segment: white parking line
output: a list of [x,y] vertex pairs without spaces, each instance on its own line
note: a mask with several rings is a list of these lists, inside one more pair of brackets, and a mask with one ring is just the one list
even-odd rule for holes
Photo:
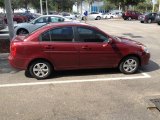
[[151,78],[151,76],[146,73],[140,73],[143,75],[141,76],[124,77],[110,78],[102,78],[94,79],[78,80],[71,80],[57,81],[41,82],[26,83],[22,83],[8,84],[2,84],[1,83],[0,88],[10,87],[14,87],[27,86],[43,85],[54,84],[65,84],[74,83],[78,83],[93,82],[100,82],[111,81],[126,80],[142,79],[147,78]]

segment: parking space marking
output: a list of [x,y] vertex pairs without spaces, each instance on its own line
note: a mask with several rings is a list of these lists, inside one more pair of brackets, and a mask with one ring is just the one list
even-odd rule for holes
[[110,78],[102,78],[94,79],[78,80],[74,80],[54,81],[44,82],[40,82],[24,83],[6,84],[2,84],[1,83],[0,88],[13,87],[28,86],[44,85],[55,84],[65,84],[74,83],[78,83],[93,82],[100,82],[111,81],[126,80],[142,79],[147,78],[151,78],[151,76],[146,73],[142,73],[144,72],[140,73],[143,75],[141,76],[124,77]]

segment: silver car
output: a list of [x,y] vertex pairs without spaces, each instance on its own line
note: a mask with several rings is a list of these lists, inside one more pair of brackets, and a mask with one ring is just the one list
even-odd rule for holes
[[50,23],[63,22],[69,22],[73,20],[70,20],[62,16],[58,15],[44,15],[42,16],[41,16],[28,23],[22,23],[14,25],[15,34],[17,35],[24,34],[28,34],[41,27],[45,25]]

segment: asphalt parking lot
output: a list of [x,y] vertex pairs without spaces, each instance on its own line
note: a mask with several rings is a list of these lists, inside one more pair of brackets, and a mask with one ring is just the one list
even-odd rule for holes
[[[116,69],[107,69],[89,70],[67,71],[63,71],[57,72],[50,79],[44,80],[37,80],[33,78],[27,77],[27,74],[23,71],[16,70],[11,68],[7,60],[8,53],[0,54],[0,120],[160,120],[160,112],[156,109],[148,101],[153,98],[160,98],[160,72],[159,68],[160,60],[160,27],[156,24],[143,24],[137,21],[124,21],[119,19],[117,20],[109,20],[91,21],[87,21],[87,23],[94,25],[105,31],[110,34],[130,38],[143,43],[149,48],[151,55],[149,65],[140,68],[139,72],[133,75],[125,75],[121,73]],[[147,109],[152,108],[154,109]]]

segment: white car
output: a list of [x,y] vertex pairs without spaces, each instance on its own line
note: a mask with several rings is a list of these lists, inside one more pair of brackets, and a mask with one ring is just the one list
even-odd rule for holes
[[116,14],[109,13],[105,14],[103,16],[104,19],[111,19],[120,17]]
[[99,20],[102,19],[102,13],[95,12],[91,12],[88,16],[88,20],[89,19]]
[[76,16],[73,14],[65,12],[61,12],[63,13],[59,14],[67,18],[72,20],[76,20]]
[[28,34],[41,27],[45,25],[50,23],[63,22],[69,22],[73,20],[70,20],[62,16],[58,15],[44,15],[42,16],[41,16],[28,23],[22,23],[14,25],[14,30],[16,35],[24,34]]

